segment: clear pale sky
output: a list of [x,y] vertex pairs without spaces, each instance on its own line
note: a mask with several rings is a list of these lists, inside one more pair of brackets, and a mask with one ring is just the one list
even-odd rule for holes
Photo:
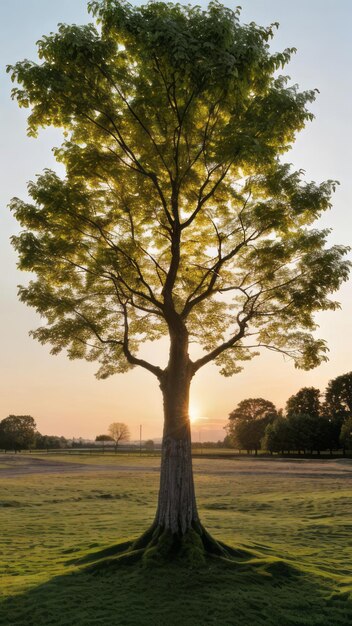
[[[136,369],[101,382],[94,378],[95,365],[81,361],[69,361],[64,354],[54,357],[50,355],[48,346],[43,347],[28,337],[28,331],[39,325],[38,315],[17,300],[17,285],[29,279],[17,271],[15,254],[10,247],[9,237],[19,229],[6,207],[12,196],[26,197],[26,182],[47,167],[55,167],[50,148],[61,143],[58,130],[46,130],[37,140],[26,137],[26,113],[10,100],[10,81],[4,70],[5,65],[27,57],[34,60],[36,53],[35,42],[43,35],[55,30],[58,22],[81,24],[89,21],[84,0],[0,0],[1,113],[0,148],[1,153],[0,218],[0,289],[1,299],[0,350],[0,420],[10,414],[31,414],[36,420],[39,431],[46,434],[91,437],[104,432],[112,421],[128,422],[134,440],[139,437],[139,425],[143,424],[143,438],[161,437],[162,428],[162,402],[156,379],[150,373]],[[300,135],[293,150],[286,158],[298,168],[304,168],[308,180],[320,181],[330,178],[339,180],[341,184],[334,197],[334,208],[325,215],[321,225],[334,227],[330,242],[352,245],[352,158],[352,134],[351,111],[352,89],[352,39],[350,33],[352,18],[352,1],[342,0],[242,0],[242,21],[267,25],[275,20],[281,24],[272,45],[274,51],[293,46],[299,50],[285,72],[303,89],[317,87],[321,92],[312,108],[317,118]],[[352,285],[350,281],[337,296],[342,309],[318,315],[319,336],[327,340],[330,349],[329,362],[309,372],[302,372],[278,354],[264,353],[246,366],[243,372],[231,378],[223,378],[215,367],[208,366],[199,372],[192,386],[192,413],[198,418],[193,424],[193,435],[196,440],[222,439],[228,414],[245,397],[264,397],[283,407],[288,397],[304,386],[317,386],[323,391],[330,379],[352,370]],[[154,344],[146,349],[154,362],[165,361],[163,345]],[[237,4],[226,1],[226,5],[233,7]]]

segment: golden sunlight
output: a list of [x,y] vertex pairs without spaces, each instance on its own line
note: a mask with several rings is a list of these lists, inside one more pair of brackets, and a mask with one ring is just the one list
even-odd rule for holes
[[197,406],[193,403],[191,401],[189,409],[189,417],[191,424],[194,424],[199,418],[199,410]]

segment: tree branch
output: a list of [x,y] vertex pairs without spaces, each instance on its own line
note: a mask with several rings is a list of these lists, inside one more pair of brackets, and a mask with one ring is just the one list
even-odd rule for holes
[[[118,95],[128,110],[146,134],[149,138],[157,154],[160,158],[163,164],[169,175],[170,181],[172,180],[171,172],[154,138],[149,130],[128,101],[128,100],[114,80],[108,74],[101,65],[95,62],[92,62],[91,58],[86,56],[87,62],[91,64],[92,66],[97,68],[102,75],[110,84],[115,90]],[[114,126],[116,128],[115,123]]]
[[213,167],[208,174],[206,179],[200,188],[198,194],[198,200],[196,208],[190,216],[186,221],[182,223],[181,228],[184,229],[188,227],[192,223],[204,204],[213,196],[216,190],[220,184],[226,176],[230,168],[234,161],[233,158],[225,168],[221,175],[213,185],[209,192],[202,196],[202,194],[206,187],[209,183],[211,179],[211,175],[221,167],[225,163],[220,163]]
[[[219,271],[226,262],[230,260],[245,246],[250,242],[258,238],[264,231],[254,231],[248,238],[242,241],[224,256],[219,258],[213,266],[209,268],[196,288],[187,299],[185,306],[182,312],[182,317],[186,318],[193,307],[214,293],[222,290],[213,290],[214,287],[219,276]],[[199,290],[210,275],[212,276],[207,287],[202,293],[192,299],[192,298]]]
[[154,365],[143,359],[137,357],[131,353],[129,346],[129,334],[128,313],[126,304],[120,300],[121,305],[123,310],[124,322],[124,336],[122,344],[124,354],[128,362],[132,365],[137,365],[142,367],[152,373],[160,380],[164,371],[159,367]]
[[232,337],[229,340],[224,342],[208,353],[204,356],[195,361],[192,368],[193,372],[195,373],[202,367],[208,363],[212,361],[226,350],[233,346],[244,337],[248,319],[250,318],[247,315],[244,319],[239,321],[239,326],[240,330]]

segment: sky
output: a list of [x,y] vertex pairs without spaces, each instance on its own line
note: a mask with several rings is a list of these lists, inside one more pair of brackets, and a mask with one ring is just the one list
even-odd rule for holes
[[[65,354],[53,357],[48,346],[41,346],[27,335],[40,324],[37,314],[18,301],[16,287],[29,279],[16,269],[16,256],[10,245],[9,237],[19,229],[7,206],[12,196],[26,198],[26,184],[46,167],[56,167],[51,148],[61,143],[59,130],[50,129],[42,132],[37,140],[26,137],[26,112],[10,99],[11,83],[4,66],[25,58],[36,59],[36,40],[54,30],[59,22],[83,24],[89,21],[85,0],[1,0],[0,5],[0,57],[1,61],[0,124],[1,183],[0,188],[0,293],[1,300],[0,349],[0,420],[11,414],[30,414],[35,418],[40,433],[92,438],[105,431],[112,421],[121,421],[129,424],[132,439],[138,439],[141,424],[143,439],[160,437],[162,432],[162,398],[155,377],[139,368],[101,382],[93,376],[98,366],[84,361],[69,361]],[[272,44],[273,51],[293,46],[299,50],[285,71],[301,89],[319,88],[320,94],[311,109],[317,118],[299,135],[292,151],[285,157],[297,168],[305,169],[307,180],[337,179],[341,182],[333,199],[333,207],[320,222],[320,226],[333,228],[329,243],[352,245],[352,175],[352,127],[350,107],[352,96],[352,39],[350,35],[352,3],[347,0],[242,0],[242,21],[265,25],[277,21],[281,24]],[[242,398],[263,397],[283,408],[287,398],[304,386],[314,386],[324,390],[329,380],[352,369],[351,345],[352,329],[352,282],[346,283],[336,297],[341,304],[341,310],[318,314],[319,336],[327,340],[330,351],[328,362],[309,372],[295,369],[293,363],[274,353],[265,352],[246,365],[244,371],[231,378],[223,378],[215,366],[209,365],[198,373],[192,384],[191,408],[193,439],[202,441],[223,439],[228,415]],[[157,363],[165,352],[164,344],[147,346],[147,354]],[[231,9],[237,3],[225,2]]]

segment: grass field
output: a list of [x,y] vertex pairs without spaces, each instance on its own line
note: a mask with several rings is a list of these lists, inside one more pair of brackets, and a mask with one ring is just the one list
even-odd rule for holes
[[206,567],[197,571],[172,563],[165,567],[146,570],[138,565],[121,566],[94,575],[85,571],[83,563],[89,554],[121,541],[136,537],[152,522],[157,498],[159,459],[150,457],[103,455],[80,458],[64,456],[59,460],[67,462],[67,471],[11,476],[11,459],[0,458],[1,595],[0,610],[0,626],[108,626],[112,625],[131,626],[199,626],[210,624],[225,626],[294,626],[298,625],[331,626],[351,626],[352,620],[352,474],[332,471],[328,461],[325,473],[313,461],[284,472],[285,464],[271,461],[255,466],[255,460],[195,459],[197,493],[202,521],[214,536],[234,546],[250,550],[254,556],[229,566],[210,561]]

